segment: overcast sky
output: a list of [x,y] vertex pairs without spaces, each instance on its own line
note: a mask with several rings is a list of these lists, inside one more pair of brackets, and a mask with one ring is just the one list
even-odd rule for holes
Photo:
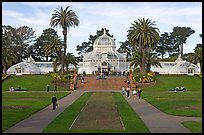
[[[61,6],[65,7],[70,5],[70,9],[74,11],[78,17],[80,23],[78,27],[71,27],[68,34],[68,52],[74,53],[77,57],[76,46],[81,44],[83,42],[87,42],[90,35],[95,35],[97,30],[99,30],[105,27],[105,28],[109,29],[109,33],[115,38],[117,49],[119,48],[120,44],[119,42],[124,42],[127,38],[127,31],[132,25],[130,24],[141,18],[150,19],[155,22],[157,28],[159,28],[161,35],[165,32],[172,32],[173,27],[177,26],[182,27],[191,27],[191,29],[195,30],[195,33],[188,38],[187,42],[184,46],[184,53],[193,52],[193,50],[198,43],[202,43],[202,39],[198,35],[202,33],[202,2],[2,2],[2,25],[10,25],[15,28],[26,25],[27,26],[33,28],[37,37],[40,36],[45,29],[50,28],[50,20],[51,16],[55,9]],[[54,28],[57,32],[59,36],[63,39],[62,30],[59,26],[58,28]]]

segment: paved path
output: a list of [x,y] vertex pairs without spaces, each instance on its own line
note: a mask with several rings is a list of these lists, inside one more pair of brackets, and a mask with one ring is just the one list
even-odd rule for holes
[[[142,99],[136,99],[134,100],[132,95],[131,94],[129,98],[125,97],[125,98],[129,103],[135,111],[141,118],[149,129],[151,134],[152,133],[189,133],[191,132],[180,123],[183,121],[202,121],[202,118],[186,117],[174,116],[168,115],[160,111],[144,100]],[[62,99],[58,101],[59,105],[59,106],[56,110],[52,110],[52,105],[49,105],[49,106],[28,118],[20,122],[14,126],[4,132],[5,133],[42,133],[43,129],[62,112],[78,98],[85,92],[87,91],[84,90],[75,90],[69,95]],[[110,90],[88,90],[88,92],[110,92]],[[113,91],[115,92],[119,92],[121,91],[115,90]]]
[[59,106],[58,107],[57,109],[53,110],[52,109],[52,104],[47,107],[44,109],[36,113],[27,119],[24,120],[18,123],[4,132],[5,133],[42,133],[43,129],[53,120],[61,113],[70,105],[78,98],[83,94],[83,91],[71,91],[73,92],[64,98],[58,101]]
[[132,94],[129,98],[125,96],[126,101],[127,100],[134,110],[140,117],[149,129],[150,131],[150,133],[191,133],[191,131],[184,127],[181,123],[181,122],[186,121],[202,121],[202,118],[194,117],[186,117],[174,116],[166,114],[162,112],[144,100],[142,99],[138,99],[138,97],[135,98],[135,100]]

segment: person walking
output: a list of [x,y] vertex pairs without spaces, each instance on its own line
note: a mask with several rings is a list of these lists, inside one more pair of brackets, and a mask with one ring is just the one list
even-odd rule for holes
[[84,83],[84,77],[82,77],[81,82],[83,85]]
[[138,91],[138,95],[140,100],[142,91],[139,87]]
[[49,92],[49,87],[50,87],[47,83],[47,92]]
[[125,88],[126,87],[122,86],[122,93],[123,97],[125,93]]
[[53,110],[55,110],[57,105],[57,100],[56,96],[53,96],[52,98]]
[[130,91],[130,86],[127,86],[126,90],[127,96],[128,97],[129,97]]
[[137,92],[135,88],[133,90],[134,100],[136,98]]

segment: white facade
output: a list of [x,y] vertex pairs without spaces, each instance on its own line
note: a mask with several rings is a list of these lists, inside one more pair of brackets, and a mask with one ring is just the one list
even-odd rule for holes
[[106,34],[105,29],[104,30],[104,34],[96,39],[94,42],[93,47],[93,51],[85,55],[83,59],[83,62],[79,62],[79,64],[78,73],[80,74],[84,72],[88,74],[90,74],[98,72],[98,73],[105,72],[109,73],[114,72],[123,72],[128,70],[128,68],[129,64],[126,61],[126,55],[118,52],[116,49],[116,45],[113,39]]
[[183,61],[180,57],[174,62],[160,62],[160,63],[162,67],[157,66],[159,67],[153,66],[151,67],[151,71],[156,72],[158,72],[160,74],[184,74],[189,75],[200,74],[200,66],[193,64],[184,60]]
[[[35,62],[33,58],[30,55],[30,57],[24,60],[23,61],[23,62],[18,63],[12,66],[7,70],[7,74],[14,74],[18,75],[27,74],[46,74],[50,72],[53,72],[53,66],[52,62]],[[69,69],[71,69],[75,68],[72,64],[71,66],[70,64]],[[59,67],[58,68],[59,70]]]

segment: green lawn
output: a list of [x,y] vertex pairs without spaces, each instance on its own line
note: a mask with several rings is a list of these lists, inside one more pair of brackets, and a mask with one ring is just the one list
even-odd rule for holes
[[181,123],[186,127],[191,130],[192,133],[202,133],[202,122],[201,121],[197,122],[193,121],[189,121]]
[[[151,86],[142,88],[143,92],[141,97],[150,103],[160,110],[168,114],[180,116],[197,117],[202,117],[202,80],[200,77],[196,76],[187,76],[183,75],[179,76],[175,75],[164,75],[160,76],[157,76],[157,82],[155,86]],[[184,126],[188,128],[193,132],[200,132],[202,128],[202,122],[185,122]],[[183,85],[189,90],[185,92],[169,92],[168,89],[170,88],[174,88],[177,86],[181,86]]]
[[[178,76],[167,75],[163,76],[158,76],[157,78],[157,82],[155,86],[146,87],[142,88],[143,92],[142,95],[143,99],[144,99],[162,111],[168,114],[182,116],[197,117],[201,117],[202,115],[202,79],[197,76],[183,76],[185,75]],[[177,86],[181,86],[183,85],[189,90],[185,92],[169,92],[168,89],[170,88],[174,88]]]
[[[43,132],[46,133],[108,133],[121,133],[125,132],[136,133],[146,133],[150,131],[148,129],[143,122],[138,116],[121,94],[113,92],[112,97],[108,97],[104,96],[104,93],[97,93],[97,96],[93,98],[90,98],[93,93],[89,92],[86,92],[78,99],[71,105],[53,121],[45,128]],[[100,121],[104,114],[107,114],[107,111],[110,111],[110,108],[112,108],[111,111],[115,107],[109,107],[113,105],[113,101],[116,106],[118,112],[124,124],[125,130],[111,129],[103,129],[97,128],[98,126],[96,121],[99,120],[94,118],[98,117]],[[105,102],[109,104],[109,103],[112,105],[107,105],[109,109],[104,109],[99,111],[97,106],[98,105],[103,108]],[[75,128],[69,128],[71,127],[73,122],[78,115],[79,121],[78,123],[76,120],[76,125],[73,126]],[[109,118],[113,120],[110,122],[116,122],[116,120],[118,116],[117,115],[113,117],[115,118]],[[84,129],[82,127],[79,122],[83,122]],[[90,120],[85,121],[85,120],[87,116]],[[82,114],[86,113],[86,117]],[[96,106],[95,100],[98,104]],[[93,129],[86,129],[89,128],[91,127]],[[88,125],[84,126],[85,124],[89,124]],[[111,93],[106,93],[107,95]],[[96,112],[98,112],[96,117]],[[82,109],[85,106],[85,107],[82,111]],[[95,127],[94,125],[93,123],[95,123]],[[106,99],[106,101],[103,100]],[[86,105],[87,102],[87,106],[84,105]]]
[[30,116],[36,112],[39,111],[47,106],[51,104],[51,98],[55,93],[55,96],[59,99],[66,96],[69,93],[67,92],[46,92],[42,91],[44,92],[2,92],[2,131],[6,130],[7,129],[15,124],[20,121]]
[[[29,91],[46,91],[47,89],[47,84],[51,85],[50,86],[50,90],[53,91],[54,89],[54,85],[52,83],[52,78],[48,75],[22,75],[16,76],[18,75],[12,75],[12,76],[5,80],[2,84],[2,90],[4,91],[8,91],[8,90],[12,85],[15,88],[22,87],[20,88],[25,88]],[[68,89],[69,88],[60,87],[62,86],[57,86],[57,91],[67,91]]]

